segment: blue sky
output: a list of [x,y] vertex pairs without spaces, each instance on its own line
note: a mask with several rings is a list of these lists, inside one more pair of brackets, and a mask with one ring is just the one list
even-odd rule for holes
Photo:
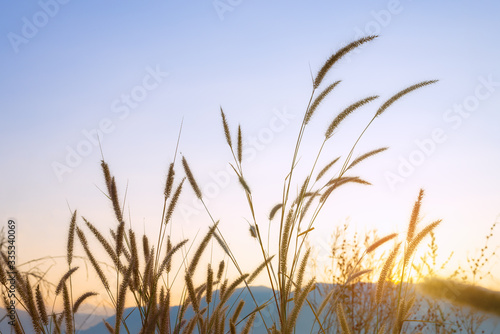
[[[101,128],[103,153],[118,181],[122,197],[128,182],[127,204],[132,225],[154,236],[161,213],[164,174],[173,158],[179,126],[183,122],[180,150],[189,160],[201,185],[213,183],[213,175],[223,175],[231,158],[223,137],[218,108],[223,105],[234,133],[239,122],[247,138],[258,138],[245,169],[262,219],[279,199],[282,182],[289,164],[297,131],[311,90],[311,77],[332,52],[361,35],[380,34],[380,38],[340,61],[325,80],[343,80],[337,91],[326,101],[306,132],[300,168],[307,168],[329,121],[343,108],[360,98],[379,93],[381,101],[350,117],[327,148],[322,163],[328,162],[334,155],[345,154],[378,105],[400,89],[423,80],[439,79],[440,83],[420,90],[398,102],[372,126],[358,147],[357,154],[386,145],[392,149],[355,171],[375,185],[368,189],[346,188],[334,201],[317,224],[313,241],[328,235],[348,217],[357,229],[376,228],[383,232],[404,231],[413,203],[421,186],[428,192],[424,203],[425,223],[441,217],[444,221],[438,232],[444,256],[455,250],[460,259],[480,246],[484,235],[500,213],[499,132],[500,77],[498,36],[500,3],[493,1],[360,1],[353,3],[326,1],[179,1],[120,2],[116,1],[44,1],[2,2],[0,13],[0,109],[0,170],[0,220],[15,219],[19,224],[20,260],[65,253],[64,243],[71,207],[103,229],[114,226],[111,207],[101,193],[100,151],[83,133]],[[245,247],[256,247],[248,237],[243,193],[233,177],[229,186],[219,186],[209,204],[240,258],[258,262],[245,252]],[[193,206],[193,193],[186,187],[174,230],[189,237],[210,224],[207,215]],[[399,167],[412,157],[419,165],[394,184]],[[437,130],[441,139],[427,154],[415,142],[427,142]],[[80,149],[86,154],[68,167],[68,152]],[[72,172],[57,173],[54,166],[66,165]],[[266,138],[273,123],[279,129]],[[126,96],[135,96],[127,106]]]

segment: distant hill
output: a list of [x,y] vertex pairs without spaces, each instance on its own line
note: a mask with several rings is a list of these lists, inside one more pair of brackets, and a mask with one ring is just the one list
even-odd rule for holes
[[[319,328],[317,323],[311,331],[311,326],[314,322],[315,317],[309,307],[305,304],[299,316],[296,327],[296,333],[318,333]],[[255,305],[247,289],[245,288],[239,288],[228,301],[227,305],[235,307],[240,298],[245,300],[245,305],[241,313],[243,315],[248,314],[254,309]],[[141,323],[138,311],[131,308],[126,310],[125,315],[129,315],[127,322],[129,329],[132,333],[138,333],[141,328]],[[500,333],[500,318],[491,316],[480,328],[479,333],[493,334]],[[252,292],[258,304],[264,304],[273,297],[272,290],[266,287],[252,287]],[[261,310],[264,320],[268,326],[272,325],[274,319],[279,318],[272,304]],[[84,334],[109,334],[102,322],[80,333]],[[257,334],[266,334],[265,327],[260,317],[256,317],[252,333]],[[174,322],[178,311],[178,306],[171,307],[171,321]],[[313,291],[310,296],[310,300],[316,299],[316,303],[321,300],[318,294]],[[184,317],[189,320],[193,315],[193,311],[189,308]],[[114,316],[106,319],[110,324],[114,325],[115,320]],[[442,306],[445,311],[450,309],[450,305],[442,302]],[[202,302],[202,307],[206,306],[206,303]],[[334,328],[330,332],[336,333]],[[214,292],[215,297],[218,292]],[[425,309],[419,312],[425,312]]]
[[[79,313],[75,315],[76,324],[76,328],[80,330],[85,330],[94,326],[102,322],[102,317],[97,315],[85,313]],[[6,312],[4,308],[0,308],[0,333],[3,334],[14,332],[12,328],[8,323],[11,319],[6,318]],[[28,314],[28,313],[22,310],[17,310],[20,319],[24,329],[26,333],[33,333],[33,327],[31,324],[31,319]]]
[[[81,314],[77,314],[77,327],[81,329],[77,333],[86,334],[109,334],[103,323],[103,317],[97,315]],[[311,332],[311,326],[314,322],[314,315],[306,303],[300,313],[296,328],[296,333],[318,333],[320,327],[316,324]],[[241,298],[245,301],[245,305],[241,313],[242,316],[248,314],[256,307],[247,289],[245,288],[239,288],[232,296],[226,305],[234,308]],[[127,316],[127,324],[131,333],[138,333],[141,328],[141,323],[139,313],[135,308],[129,308],[125,310],[124,316]],[[491,316],[481,327],[479,333],[493,334],[500,333],[500,318]],[[265,303],[273,297],[272,290],[266,287],[252,287],[252,292],[258,304],[260,305]],[[265,322],[269,327],[273,322],[273,320],[278,318],[276,311],[272,303],[261,311]],[[256,316],[252,333],[257,334],[266,333],[265,327],[261,318]],[[32,332],[31,322],[27,313],[19,310],[19,315],[23,324],[29,328],[25,331],[28,333]],[[0,323],[0,333],[10,333],[11,329],[7,319],[3,319]],[[179,309],[178,305],[171,307],[171,320],[174,324]],[[310,300],[316,299],[316,303],[321,300],[318,294],[313,291],[310,296]],[[190,319],[193,315],[193,311],[189,308],[185,315],[185,319]],[[450,305],[446,303],[440,303],[444,311],[450,310]],[[114,325],[116,317],[112,316],[106,319],[110,324]],[[0,317],[5,316],[5,310],[0,309]],[[218,290],[214,294],[214,300],[218,295]],[[331,329],[330,333],[336,333],[335,329]],[[423,314],[425,310],[421,309],[419,313]],[[207,306],[203,300],[202,307]],[[244,326],[244,321],[240,326]],[[418,314],[414,317],[418,318]]]

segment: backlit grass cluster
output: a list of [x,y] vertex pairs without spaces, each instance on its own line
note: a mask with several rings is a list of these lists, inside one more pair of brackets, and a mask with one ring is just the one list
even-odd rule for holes
[[[75,248],[79,249],[106,293],[105,297],[113,307],[115,314],[114,323],[102,320],[109,333],[130,333],[126,305],[133,304],[141,319],[141,333],[276,333],[295,334],[301,311],[308,309],[313,315],[310,330],[321,333],[405,333],[419,303],[412,285],[410,272],[419,264],[414,258],[416,250],[442,221],[438,220],[422,225],[420,214],[424,192],[420,192],[413,207],[406,235],[401,239],[395,234],[379,237],[367,237],[364,242],[344,240],[331,251],[335,267],[329,271],[330,285],[321,284],[309,274],[314,251],[308,242],[322,211],[331,201],[332,195],[348,184],[367,187],[370,183],[352,172],[354,167],[385,151],[386,146],[358,154],[356,147],[368,128],[400,99],[416,90],[437,82],[430,80],[409,85],[381,102],[379,96],[360,96],[356,101],[346,104],[327,125],[313,161],[300,161],[303,139],[310,123],[325,101],[342,82],[338,80],[328,81],[335,64],[345,55],[360,46],[374,40],[377,36],[369,36],[350,43],[327,59],[314,78],[311,93],[283,183],[275,185],[282,188],[282,196],[268,206],[268,220],[260,221],[252,191],[253,186],[246,177],[243,150],[244,131],[240,125],[234,132],[224,110],[220,109],[223,133],[234,160],[230,164],[241,186],[243,199],[248,205],[250,232],[244,236],[256,239],[256,252],[262,259],[256,269],[243,266],[233,252],[204,198],[196,177],[203,170],[198,166],[191,166],[185,156],[169,165],[164,188],[162,214],[158,226],[158,234],[154,241],[132,229],[124,214],[123,195],[106,161],[102,160],[103,188],[114,212],[115,227],[109,231],[102,231],[90,220],[74,211],[70,220],[67,242],[66,273],[44,292],[43,278],[31,272],[16,271],[18,307],[27,311],[31,319],[30,325],[16,321],[15,333],[75,333],[75,315],[82,304],[90,298],[97,298],[95,292],[90,291],[78,296],[72,294],[79,268],[75,266]],[[171,231],[179,226],[174,218],[177,204],[188,185],[211,217],[200,241],[173,240]],[[374,107],[372,117],[349,149],[347,156],[335,158],[323,166],[319,166],[325,146],[335,140],[336,131],[349,116],[360,109]],[[265,303],[258,303],[252,292],[252,283],[259,275],[265,278],[272,291],[272,298]],[[0,274],[4,304],[9,305],[6,295],[8,254],[2,247]],[[245,300],[231,301],[237,289],[243,287],[249,291],[252,311],[244,313]],[[204,255],[213,244],[225,253],[224,259],[211,259],[207,264]],[[181,301],[176,313],[172,314],[173,290],[181,281]],[[95,249],[89,245],[96,241],[108,258],[97,258]],[[392,243],[391,249],[376,261],[374,253]],[[298,176],[297,165],[307,165],[308,174]],[[427,284],[426,292],[434,293],[437,280]],[[271,235],[270,224],[277,224],[279,233]],[[227,267],[233,268],[238,275],[228,278]],[[421,317],[422,322],[438,322],[432,317]],[[263,315],[263,311],[274,314],[271,321]],[[278,246],[274,254],[269,246],[270,242]],[[108,275],[107,266],[113,267],[114,275]],[[318,301],[312,296],[320,294],[322,298]],[[62,312],[55,307],[58,303],[62,305]],[[464,297],[463,304],[471,303]],[[254,328],[257,319],[261,325]]]

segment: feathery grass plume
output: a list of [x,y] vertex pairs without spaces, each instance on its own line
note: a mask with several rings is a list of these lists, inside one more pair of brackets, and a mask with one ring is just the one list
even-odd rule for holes
[[[58,321],[56,313],[52,313],[51,316],[51,320],[54,325],[54,328],[53,333],[59,334],[62,333],[60,327],[60,322]],[[18,332],[24,334],[24,332],[22,331]],[[16,321],[17,325],[20,325],[17,323]],[[16,334],[18,333],[16,330]]]
[[325,166],[318,174],[316,178],[316,182],[317,181],[334,165],[340,158],[341,157],[337,157]]
[[434,83],[438,81],[439,80],[433,80],[429,81],[424,81],[417,84],[411,86],[402,90],[393,96],[382,105],[378,110],[375,115],[375,117],[377,117],[381,115],[384,111],[396,101],[405,95],[415,90],[420,88]]
[[221,320],[220,318],[220,314],[219,313],[215,313],[213,314],[214,324],[214,333],[217,334],[224,334],[224,319]]
[[347,322],[347,321],[344,310],[343,304],[340,302],[338,302],[335,309],[340,325],[343,334],[349,334],[352,332],[351,331]]
[[321,103],[326,97],[340,82],[341,81],[337,81],[333,83],[332,83],[317,96],[310,107],[307,111],[304,118],[304,125],[308,124],[308,123],[312,117],[315,111]]
[[388,147],[383,147],[366,153],[360,156],[354,160],[352,162],[346,170],[350,169],[364,160],[372,156],[382,152],[388,149]]
[[118,291],[118,295],[116,305],[115,320],[115,324],[114,333],[119,334],[123,315],[124,311],[126,297],[126,293],[129,285],[129,281],[132,273],[133,267],[138,264],[132,263],[131,262],[126,270],[121,283]]
[[181,193],[183,184],[185,180],[185,178],[183,178],[181,182],[177,188],[175,192],[169,205],[165,219],[165,224],[169,224],[168,223],[171,218],[174,211],[179,198]]
[[143,252],[145,262],[147,262],[150,254],[149,240],[146,234],[144,234],[142,238]]
[[[160,333],[170,333],[170,289],[167,289],[167,291],[165,294],[164,298],[160,299],[162,300],[161,305],[162,303],[162,316],[160,326]],[[163,286],[162,288],[162,293],[163,291]]]
[[255,280],[260,273],[271,261],[274,257],[274,255],[270,256],[272,257],[269,257],[264,261],[253,271],[249,277],[248,276],[247,283],[249,284]]
[[[171,251],[173,246],[172,245],[171,240],[169,235],[167,238],[167,243],[166,254],[167,254]],[[166,271],[168,274],[171,270],[171,261],[169,261],[166,266]]]
[[129,239],[131,251],[131,262],[135,263],[135,267],[133,271],[133,279],[134,289],[136,289],[139,287],[140,277],[138,268],[139,266],[139,259],[136,240],[135,233],[132,229],[129,229]]
[[158,277],[160,276],[165,268],[167,272],[171,271],[168,269],[171,268],[171,261],[174,254],[189,241],[186,239],[177,244],[175,247],[171,247],[170,251],[167,248],[167,253],[162,261],[157,273]]
[[62,290],[63,287],[67,280],[79,267],[75,267],[70,269],[63,275],[58,284],[55,291],[56,295],[60,295],[59,294]]
[[301,292],[294,295],[294,305],[291,311],[289,316],[287,318],[286,324],[284,324],[283,333],[286,334],[292,334],[294,331],[295,325],[299,315],[301,309],[308,295],[314,288],[314,283],[315,279],[313,277],[306,285]]
[[255,311],[254,313],[252,313],[246,323],[244,328],[242,329],[241,334],[246,334],[250,333],[250,331],[254,322],[256,315]]
[[103,160],[101,160],[101,166],[105,180],[106,186],[109,194],[112,192],[111,187],[111,179],[112,181],[111,175],[108,164]]
[[345,285],[347,285],[352,282],[356,279],[364,275],[373,271],[372,269],[364,269],[366,270],[361,270],[354,273],[350,275],[347,279],[345,283]]
[[247,183],[243,177],[241,176],[239,176],[239,181],[242,186],[244,189],[248,194],[252,194],[251,193],[250,189]]
[[[307,176],[303,183],[299,192],[296,199],[294,201],[292,205],[300,203],[305,197],[305,195],[307,192],[307,187],[309,183],[310,178],[311,177]],[[311,194],[312,193],[308,194],[311,195]]]
[[64,310],[63,310],[65,321],[66,329],[66,333],[73,333],[73,315],[70,300],[69,293],[66,284],[64,284],[63,287],[63,298]]
[[304,255],[300,264],[296,277],[296,293],[301,291],[303,279],[306,267],[307,267],[307,262],[310,255],[311,248],[309,247]]
[[5,286],[7,283],[6,273],[3,266],[2,259],[0,256],[0,284]]
[[231,318],[229,322],[230,328],[230,334],[237,334],[236,331],[236,326],[234,320]]
[[283,204],[281,203],[277,204],[271,209],[271,210],[269,214],[269,220],[273,220],[273,219],[275,215],[278,211],[278,210],[282,208]]
[[424,190],[420,189],[417,201],[415,203],[412,211],[407,233],[407,241],[409,244],[412,240],[416,229],[416,226],[418,222],[422,199],[424,194]]
[[447,300],[453,304],[461,306],[466,306],[481,311],[486,312],[500,317],[500,292],[469,284],[459,282],[452,280],[448,280],[437,278],[429,278],[417,286],[421,291],[430,296],[435,298]]
[[187,161],[183,155],[182,159],[182,163],[185,171],[185,173],[190,183],[192,188],[196,195],[199,199],[202,199],[202,194],[200,189],[192,173]]
[[218,267],[217,276],[217,281],[220,281],[224,272],[225,264],[224,260],[223,260],[221,261],[220,262]]
[[47,326],[49,322],[49,320],[46,309],[42,294],[41,293],[39,285],[37,285],[35,294],[36,298],[36,303],[39,314],[43,324]]
[[110,257],[115,265],[119,268],[121,264],[113,248],[104,237],[97,229],[97,228],[86,219],[83,216],[82,218],[89,229],[95,237],[103,247]]
[[357,109],[370,102],[378,98],[378,96],[371,96],[366,98],[365,98],[356,102],[352,104],[341,112],[335,118],[330,124],[325,133],[325,138],[328,139],[332,136],[334,131],[345,118]]
[[193,311],[194,309],[195,314],[199,314],[199,301],[196,295],[194,285],[192,279],[192,274],[188,271],[187,270],[185,277],[186,288],[187,288],[189,300],[193,306]]
[[385,326],[386,328],[385,324],[382,324],[382,325],[379,329],[377,333],[378,334],[385,334]]
[[174,167],[174,163],[170,163],[169,169],[167,175],[167,176],[164,193],[165,199],[168,199],[171,193],[172,188],[174,180],[175,172]]
[[233,293],[237,287],[239,285],[250,275],[248,274],[243,274],[232,282],[225,290],[223,294],[221,289],[220,304],[221,308],[227,301]]
[[215,229],[217,228],[218,222],[216,222],[209,230],[200,244],[196,250],[192,260],[188,269],[189,274],[193,274],[201,257],[203,252],[208,244],[209,241],[214,233]]
[[155,328],[159,319],[161,314],[161,310],[156,310],[158,311],[150,311],[153,312],[152,316],[148,316],[145,323],[143,325],[139,334],[144,334],[155,333]]
[[[126,245],[122,243],[123,246],[122,247],[121,251],[128,261],[130,262],[131,260],[130,254],[125,246]],[[117,239],[117,237],[116,232],[112,229],[110,227],[109,231],[114,242],[116,243]]]
[[371,244],[366,250],[366,252],[367,254],[372,252],[379,247],[388,241],[396,237],[397,235],[397,233],[393,233],[391,234],[386,236],[379,239]]
[[314,81],[313,86],[315,89],[319,87],[322,81],[328,72],[336,62],[349,52],[363,44],[372,40],[379,36],[373,35],[371,36],[363,37],[349,44],[342,48],[332,55],[328,59],[319,71]]
[[230,256],[231,256],[231,253],[229,248],[219,235],[215,232],[214,232],[213,236],[214,238],[217,242],[224,252]]
[[235,324],[242,310],[245,303],[244,299],[240,300],[231,318],[231,319]]
[[106,328],[109,332],[110,334],[114,334],[115,331],[114,330],[112,326],[104,319],[103,318],[103,322]]
[[241,125],[239,125],[238,128],[238,132],[237,149],[237,153],[238,161],[241,165],[242,161],[242,141],[242,136]]
[[115,179],[113,176],[111,179],[111,190],[110,195],[109,193],[112,202],[114,211],[117,219],[120,223],[123,219],[118,197],[118,196]]
[[[320,202],[324,202],[330,196],[333,191],[334,190],[343,185],[349,183],[356,183],[366,185],[370,185],[372,184],[368,182],[359,178],[360,177],[341,177],[343,178],[339,178],[332,180],[333,181],[327,190],[322,194],[320,198]],[[326,184],[329,185],[331,181]]]
[[[154,247],[153,245],[149,254],[146,259],[145,258],[146,263],[144,267],[143,280],[143,286],[146,288],[153,288],[153,283],[154,275],[153,277],[154,257]],[[156,303],[152,304],[156,306]]]
[[280,238],[281,243],[279,253],[279,271],[282,275],[286,275],[286,266],[288,250],[288,241],[291,231],[293,220],[293,214],[294,212],[292,207],[287,216],[283,229],[281,239]]
[[227,142],[230,148],[232,149],[232,145],[230,133],[228,124],[224,113],[222,107],[220,107],[222,122],[223,122],[223,126],[226,139]]
[[189,334],[193,333],[194,330],[197,323],[199,319],[199,317],[198,316],[194,316],[187,324],[182,333],[185,334]]
[[83,294],[74,302],[73,307],[73,313],[76,314],[81,304],[88,298],[93,296],[97,296],[98,294],[94,292],[87,292]]
[[105,276],[104,273],[89,248],[88,242],[83,232],[80,228],[76,227],[76,229],[77,235],[84,249],[85,253],[90,261],[92,266],[98,275],[101,281],[101,282],[106,289],[109,290],[109,285],[108,281]]
[[394,326],[393,324],[393,329],[392,333],[394,334],[398,334],[401,332],[403,325],[404,322],[407,318],[412,307],[413,307],[415,300],[415,296],[413,296],[408,300],[406,300],[402,299],[399,304],[397,312],[396,320]]
[[437,227],[441,222],[443,220],[438,220],[428,225],[423,229],[413,238],[408,247],[405,253],[404,260],[404,265],[405,267],[408,263],[411,257],[415,251],[418,245],[424,238],[424,237]]
[[30,316],[33,326],[37,333],[41,332],[42,328],[40,324],[40,316],[36,307],[35,297],[34,297],[32,288],[30,284],[28,274],[26,274],[24,278],[19,283],[19,285],[24,285],[24,289],[26,292],[24,302],[25,302],[25,306]]
[[255,225],[251,224],[249,228],[250,236],[255,239],[257,238],[257,234],[256,230]]
[[76,222],[76,216],[77,212],[76,209],[73,213],[70,223],[67,245],[67,260],[68,266],[71,266],[72,258],[73,258],[74,242],[74,237]]
[[[224,296],[227,288],[228,283],[228,279],[226,278],[223,282],[220,287],[219,292],[220,299],[222,299],[222,296]],[[221,306],[219,301],[219,308],[222,308],[223,306],[222,304]]]
[[213,287],[214,280],[213,279],[213,271],[211,267],[211,266],[210,262],[208,265],[207,272],[206,292],[206,301],[208,305],[210,303],[212,299]]
[[305,216],[305,215],[310,207],[312,203],[315,198],[316,197],[320,195],[319,190],[318,190],[312,194],[309,198],[304,207],[302,208],[300,218],[300,222],[302,221]]
[[125,230],[125,224],[122,220],[117,227],[116,240],[116,254],[118,258],[120,257],[123,246],[124,245],[123,242]]
[[375,301],[376,299],[376,305],[380,303],[383,292],[385,285],[386,280],[390,273],[389,272],[392,267],[396,257],[401,244],[402,243],[398,243],[393,249],[388,257],[384,263],[377,283],[376,290]]

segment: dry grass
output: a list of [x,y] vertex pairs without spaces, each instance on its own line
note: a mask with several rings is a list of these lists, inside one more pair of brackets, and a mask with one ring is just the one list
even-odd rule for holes
[[[397,242],[395,233],[379,238],[366,238],[362,244],[356,237],[352,243],[345,239],[331,250],[336,269],[329,274],[336,289],[322,288],[313,277],[307,277],[307,270],[314,258],[312,249],[308,245],[308,238],[323,208],[340,188],[349,184],[371,185],[357,176],[347,175],[353,168],[387,149],[382,147],[353,158],[356,146],[373,122],[402,97],[436,81],[424,81],[401,90],[381,105],[352,145],[342,164],[336,165],[342,157],[335,158],[318,171],[317,164],[321,160],[324,147],[335,137],[335,131],[349,115],[376,102],[379,96],[362,98],[342,109],[329,125],[314,160],[310,162],[307,175],[298,175],[297,168],[303,137],[312,118],[340,81],[335,81],[321,89],[323,81],[342,57],[363,44],[372,41],[377,36],[367,36],[351,43],[329,57],[316,76],[291,158],[289,171],[283,181],[281,198],[270,211],[267,222],[260,221],[256,211],[250,180],[244,174],[242,126],[238,125],[236,139],[232,139],[230,121],[220,107],[224,137],[234,159],[231,165],[242,187],[242,198],[248,203],[250,234],[256,240],[262,263],[250,273],[244,272],[203,198],[203,194],[186,157],[182,156],[181,162],[185,177],[179,180],[176,176],[176,161],[170,162],[163,190],[164,201],[156,244],[143,235],[139,246],[136,233],[131,227],[127,232],[117,182],[104,158],[101,163],[106,195],[112,206],[116,220],[115,228],[104,234],[86,219],[73,212],[69,225],[66,260],[68,268],[55,288],[54,298],[62,298],[63,312],[47,311],[46,302],[38,280],[34,287],[30,282],[30,275],[18,273],[18,304],[30,314],[35,333],[75,333],[74,316],[84,301],[94,296],[95,292],[87,292],[73,299],[72,280],[79,268],[73,266],[75,234],[87,261],[91,265],[115,310],[115,324],[103,322],[109,333],[129,332],[125,304],[133,302],[141,320],[141,333],[249,333],[257,317],[263,324],[263,331],[270,333],[295,333],[300,312],[308,307],[316,319],[310,329],[317,325],[321,334],[339,331],[346,333],[401,333],[418,302],[407,283],[413,266],[413,255],[420,244],[440,223],[439,219],[416,232],[423,195],[422,190],[414,206],[405,243]],[[198,201],[202,203],[210,218],[208,231],[199,242],[173,241],[171,230],[177,226],[174,216],[186,177]],[[274,296],[264,304],[258,304],[250,285],[262,272],[266,276]],[[213,262],[203,263],[208,247],[219,244],[228,262],[220,261],[216,272]],[[229,306],[231,298],[240,286],[246,287],[250,295],[252,311],[244,315],[244,300]],[[182,296],[177,314],[171,314],[171,294],[175,282],[181,283]],[[0,278],[4,292],[7,287],[6,275],[7,255],[2,247]],[[375,252],[392,239],[395,243],[389,255],[375,260]],[[97,251],[89,245],[89,235],[109,257],[104,261],[96,258]],[[323,295],[322,303],[317,306],[311,298],[313,290]],[[261,314],[265,307],[274,311],[275,316],[270,322]],[[114,269],[114,275],[107,275],[102,266],[105,261]],[[270,221],[279,225],[279,233],[271,236]],[[226,277],[227,265],[235,269],[236,277]],[[278,244],[276,256],[272,255],[269,239]],[[362,280],[378,281],[375,290],[368,287]],[[181,259],[179,268],[172,268],[173,257]],[[14,331],[21,333],[27,332],[18,324]],[[188,309],[195,314],[187,318]],[[297,183],[299,192],[292,193]],[[359,314],[361,319],[355,319],[354,314]],[[205,267],[201,275],[195,274]],[[481,260],[474,265],[480,266]]]

